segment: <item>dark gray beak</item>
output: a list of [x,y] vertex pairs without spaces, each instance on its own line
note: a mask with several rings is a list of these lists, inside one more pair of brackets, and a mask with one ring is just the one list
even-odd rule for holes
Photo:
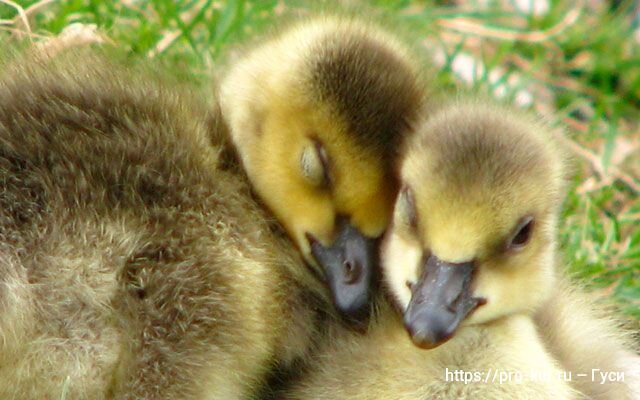
[[366,237],[346,220],[341,219],[338,224],[339,231],[334,243],[326,247],[312,237],[308,235],[313,255],[323,270],[332,295],[335,306],[349,324],[357,330],[366,331],[371,311],[371,299],[377,283],[378,260],[377,239]]
[[404,323],[415,345],[427,349],[437,347],[452,337],[458,328],[460,323],[476,308],[486,303],[484,299],[471,297],[471,285],[473,278],[474,262],[456,263],[450,263],[442,261],[432,255],[426,260],[420,280],[412,287],[412,297],[404,316]]

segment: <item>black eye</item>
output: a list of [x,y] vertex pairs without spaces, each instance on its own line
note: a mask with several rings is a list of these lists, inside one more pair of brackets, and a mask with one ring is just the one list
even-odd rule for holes
[[523,218],[517,226],[512,237],[508,243],[507,248],[517,250],[523,248],[529,241],[532,235],[533,230],[534,226],[534,220],[532,216],[528,216]]

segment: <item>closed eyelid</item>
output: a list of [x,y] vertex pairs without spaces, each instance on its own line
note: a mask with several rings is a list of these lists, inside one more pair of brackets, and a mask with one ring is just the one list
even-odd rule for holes
[[306,145],[303,150],[299,161],[302,174],[307,181],[315,187],[324,187],[326,184],[326,175],[325,168],[326,168],[317,148],[313,145]]

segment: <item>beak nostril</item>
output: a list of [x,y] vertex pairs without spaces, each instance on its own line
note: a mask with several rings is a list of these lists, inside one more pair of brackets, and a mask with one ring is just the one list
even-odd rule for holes
[[345,260],[343,263],[344,274],[345,278],[345,282],[350,284],[358,281],[362,273],[362,268],[360,264],[356,261],[349,260]]
[[461,291],[456,294],[454,298],[446,302],[446,307],[450,312],[455,313],[457,310],[458,305],[461,301],[462,300],[463,292]]

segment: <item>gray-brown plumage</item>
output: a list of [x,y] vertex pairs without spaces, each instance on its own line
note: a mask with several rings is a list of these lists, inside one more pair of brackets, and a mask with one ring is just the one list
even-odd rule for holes
[[[379,235],[386,224],[395,187],[382,161],[390,159],[395,135],[401,135],[411,118],[412,102],[391,109],[407,114],[384,119],[378,139],[365,139],[368,119],[387,111],[388,102],[411,90],[412,70],[397,69],[404,55],[387,65],[397,76],[375,83],[386,67],[364,80],[352,79],[361,102],[378,95],[380,102],[362,104],[366,114],[352,114],[359,106],[327,82],[337,70],[347,80],[368,68],[351,65],[378,55],[376,43],[386,49],[386,41],[374,29],[369,37],[361,25],[342,24],[340,39],[353,37],[345,49],[333,41],[325,60],[331,73],[312,79],[319,95],[309,98],[294,90],[275,93],[238,89],[244,100],[266,99],[273,108],[260,109],[265,120],[277,120],[291,111],[281,99],[301,100],[315,112],[295,116],[312,121],[325,148],[297,146],[309,142],[308,131],[261,129],[261,136],[234,124],[234,114],[256,111],[249,103],[226,104],[233,142],[247,172],[227,167],[234,164],[223,122],[198,92],[170,83],[142,68],[126,67],[89,52],[62,55],[51,61],[22,57],[6,67],[0,80],[0,399],[59,398],[66,384],[69,399],[238,399],[251,397],[274,366],[285,367],[304,357],[322,337],[323,320],[338,324],[324,280],[299,257],[298,249],[313,264],[307,233],[330,247],[341,217],[370,237]],[[266,80],[294,79],[309,68],[293,71],[284,66],[262,72]],[[290,208],[309,211],[306,215],[276,212],[281,201]],[[315,186],[318,176],[328,175],[331,183],[324,190]],[[262,201],[274,211],[285,232],[261,206]],[[277,156],[266,161],[255,157],[256,149]],[[331,32],[335,25],[315,22],[313,28]],[[234,97],[234,85],[226,82],[224,96]],[[283,37],[293,43],[298,34],[295,29]],[[254,114],[246,124],[262,122]],[[271,42],[257,51],[269,52]],[[283,234],[287,231],[298,248]],[[298,128],[309,127],[298,119]]]
[[[306,302],[322,295],[320,283],[300,282],[288,269],[300,269],[301,261],[283,238],[269,226],[269,218],[252,199],[247,182],[217,167],[218,147],[210,141],[206,104],[196,101],[193,94],[85,53],[45,63],[31,58],[5,70],[0,82],[0,230],[3,261],[0,366],[0,399],[59,398],[65,379],[69,379],[68,399],[135,398],[234,398],[256,384],[276,353],[284,355],[294,346],[286,337],[305,338],[292,322],[315,317]],[[265,316],[279,315],[264,324]]]

